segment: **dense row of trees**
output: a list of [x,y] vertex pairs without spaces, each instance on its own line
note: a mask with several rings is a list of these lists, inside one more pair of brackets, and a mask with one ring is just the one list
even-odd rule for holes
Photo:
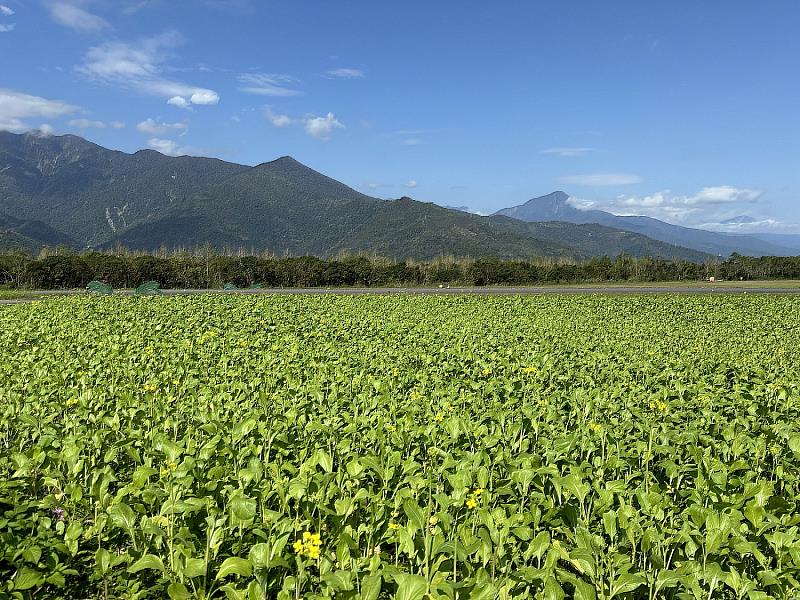
[[82,288],[91,280],[99,280],[116,288],[131,288],[151,279],[157,281],[165,288],[218,288],[229,282],[244,288],[258,283],[266,287],[314,287],[359,286],[373,287],[401,285],[417,286],[447,284],[454,285],[533,285],[537,284],[618,281],[689,281],[709,278],[743,280],[800,278],[800,257],[770,257],[754,258],[734,255],[725,260],[700,264],[682,261],[625,256],[596,258],[582,263],[572,263],[554,260],[503,260],[487,258],[474,260],[445,257],[429,262],[393,262],[379,257],[345,256],[327,260],[309,256],[286,257],[220,254],[208,249],[195,252],[146,254],[125,252],[76,254],[65,250],[48,250],[34,256],[21,252],[0,254],[0,286],[12,288],[59,289]]

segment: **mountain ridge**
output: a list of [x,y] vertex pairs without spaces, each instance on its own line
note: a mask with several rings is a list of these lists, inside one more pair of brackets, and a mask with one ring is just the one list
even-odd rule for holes
[[[153,150],[141,150],[131,154],[107,149],[79,137],[0,133],[0,213],[21,222],[40,222],[81,248],[110,248],[121,244],[132,249],[187,248],[205,245],[282,253],[330,256],[344,250],[373,252],[399,259],[427,259],[444,254],[475,257],[522,258],[542,257],[584,259],[597,255],[633,254],[700,261],[710,258],[707,254],[598,224],[528,223],[504,217],[487,217],[443,208],[406,197],[387,201],[368,196],[285,155],[250,167],[204,157],[170,157]],[[28,244],[47,242],[23,236]]]

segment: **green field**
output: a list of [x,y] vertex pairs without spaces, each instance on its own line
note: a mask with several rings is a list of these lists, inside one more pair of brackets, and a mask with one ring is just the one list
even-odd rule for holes
[[73,297],[0,307],[0,598],[403,598],[682,598],[795,599],[800,579],[800,389],[800,298],[749,295],[745,296],[550,296],[546,297],[298,296]]

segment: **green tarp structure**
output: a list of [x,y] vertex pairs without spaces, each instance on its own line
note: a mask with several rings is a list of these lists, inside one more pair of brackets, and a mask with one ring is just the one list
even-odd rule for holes
[[251,289],[262,289],[263,287],[264,286],[260,283],[254,283],[248,288]]
[[100,281],[94,280],[87,284],[86,288],[87,292],[94,294],[109,295],[113,294],[113,288],[110,286]]
[[135,289],[135,295],[159,295],[163,294],[159,283],[155,281],[147,281]]
[[223,287],[224,290],[236,290],[239,288],[233,283],[232,283],[228,282],[230,283],[225,283]]

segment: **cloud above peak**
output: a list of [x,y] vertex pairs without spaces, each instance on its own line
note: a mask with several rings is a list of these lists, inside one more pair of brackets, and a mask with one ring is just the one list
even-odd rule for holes
[[51,100],[41,97],[23,93],[15,90],[0,88],[0,130],[20,133],[32,129],[25,120],[33,118],[55,118],[78,111],[80,107],[58,100]]
[[80,32],[96,32],[111,28],[111,25],[103,18],[89,12],[80,5],[84,2],[75,1],[71,2],[61,1],[54,1],[47,3],[47,7],[53,20],[62,25]]
[[591,186],[616,186],[637,184],[641,182],[642,178],[637,175],[622,173],[593,173],[589,174],[582,174],[559,177],[558,182],[570,185]]
[[176,132],[183,136],[188,130],[188,124],[185,122],[176,122],[174,123],[158,122],[150,117],[136,125],[137,130],[142,133],[153,136],[163,135],[172,132]]
[[306,118],[305,123],[305,131],[314,138],[324,141],[328,141],[335,129],[341,129],[346,127],[336,119],[333,113],[328,112],[326,116],[322,117],[312,115]]
[[216,105],[220,98],[216,91],[175,80],[164,75],[166,61],[172,55],[172,50],[183,42],[182,36],[173,30],[160,35],[142,39],[132,43],[118,42],[108,42],[90,48],[85,55],[83,63],[76,68],[78,72],[93,80],[130,89],[138,93],[168,98],[167,103],[180,108],[189,108],[193,105]]

